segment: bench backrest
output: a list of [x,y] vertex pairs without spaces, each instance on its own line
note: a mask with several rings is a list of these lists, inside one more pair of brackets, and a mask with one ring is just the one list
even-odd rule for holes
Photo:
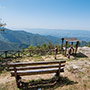
[[59,68],[59,64],[62,68],[63,67],[66,65],[64,64],[66,61],[61,60],[63,61],[59,60],[61,61],[57,60],[59,61],[50,61],[36,62],[30,62],[16,63],[10,63],[7,65],[11,68],[9,68],[10,71],[14,71],[16,68],[17,72],[19,70],[28,70],[39,69],[52,68]]

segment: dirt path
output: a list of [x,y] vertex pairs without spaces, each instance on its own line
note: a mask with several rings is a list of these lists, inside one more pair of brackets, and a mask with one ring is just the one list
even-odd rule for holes
[[[90,72],[87,74],[86,75],[87,69],[88,67],[90,71],[90,60],[76,60],[78,61],[74,60],[72,61],[67,61],[65,68],[65,72],[61,75],[68,78],[72,81],[77,82],[79,83],[76,84],[72,86],[74,86],[77,88],[80,86],[80,90],[85,90],[81,88],[83,88],[83,85],[82,87],[83,83],[84,85],[83,80],[87,80],[90,74]],[[32,76],[34,75],[30,76],[25,76],[22,78],[26,81],[27,80],[35,80],[43,78],[41,79],[47,79],[51,78],[52,75],[52,78],[54,74],[47,74],[49,75],[46,74],[44,75],[38,75]],[[4,83],[15,81],[14,77],[11,77],[9,72],[5,73],[0,75],[0,84],[6,84]],[[66,88],[70,88],[71,86],[69,85],[65,85],[67,86],[57,88],[56,90],[66,90]]]
[[0,84],[6,84],[4,83],[10,82],[14,80],[15,80],[12,76],[11,78],[10,72],[6,72],[8,73],[4,73],[0,75]]

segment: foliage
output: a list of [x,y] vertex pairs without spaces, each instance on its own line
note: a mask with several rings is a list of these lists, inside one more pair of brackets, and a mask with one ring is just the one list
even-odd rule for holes
[[[29,49],[36,50],[48,50],[56,48],[55,47],[55,45],[54,44],[49,42],[48,44],[44,43],[41,45],[33,46],[35,45],[31,45],[27,48]],[[60,44],[56,45],[60,48]]]
[[90,47],[90,42],[88,42],[88,46]]
[[[0,33],[0,40],[2,43],[0,44],[5,43],[7,44],[4,44],[3,45],[3,49],[2,47],[1,49],[2,45],[0,46],[0,50],[4,50],[9,49],[7,50],[11,49],[8,47],[12,47],[10,48],[16,50],[19,49],[26,48],[31,45],[36,46],[36,48],[39,48],[43,43],[47,44],[50,43],[48,44],[53,43],[55,46],[56,42],[58,45],[60,43],[60,39],[57,38],[52,36],[46,36],[35,34],[30,33],[23,31],[17,31],[6,29],[5,34],[4,33]],[[5,45],[9,45],[8,46],[7,49]],[[49,45],[48,46],[49,48]]]
[[0,31],[5,31],[5,28],[4,28],[6,24],[7,23],[2,22],[2,19],[0,19]]

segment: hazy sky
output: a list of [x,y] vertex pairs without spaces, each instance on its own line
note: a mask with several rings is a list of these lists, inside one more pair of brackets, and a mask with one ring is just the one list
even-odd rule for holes
[[21,29],[30,28],[43,28],[60,29],[77,29],[90,30],[90,0],[0,0],[0,18],[1,18],[7,23],[7,27],[10,28],[23,28]]

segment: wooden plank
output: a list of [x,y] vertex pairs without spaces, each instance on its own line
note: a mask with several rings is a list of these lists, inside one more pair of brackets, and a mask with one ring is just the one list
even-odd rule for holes
[[21,66],[34,65],[39,65],[52,64],[64,63],[67,62],[63,60],[59,60],[57,61],[49,61],[45,62],[47,61],[39,62],[29,62],[17,63],[9,63],[8,65],[9,67],[16,66],[16,67],[19,66],[17,67]]
[[18,83],[17,74],[17,70],[15,66],[14,68],[14,72],[16,73],[14,73],[16,81],[16,85],[18,88]]
[[71,42],[75,42],[80,41],[76,38],[64,38],[64,40]]
[[[35,69],[39,69],[52,68],[58,68],[60,66],[58,65],[49,65],[45,66],[34,66],[22,67],[16,67],[17,70],[28,70]],[[14,69],[13,67],[8,69],[11,71],[15,70]],[[64,67],[66,65],[62,64],[61,67]]]
[[[37,70],[31,70],[21,71],[17,71],[17,75],[23,76],[28,75],[33,75],[40,74],[44,74],[55,73],[60,69],[56,68],[54,69],[49,69]],[[11,75],[14,76],[15,75],[13,70],[12,72],[11,70]],[[64,72],[64,68],[63,69],[62,67],[61,72]]]

